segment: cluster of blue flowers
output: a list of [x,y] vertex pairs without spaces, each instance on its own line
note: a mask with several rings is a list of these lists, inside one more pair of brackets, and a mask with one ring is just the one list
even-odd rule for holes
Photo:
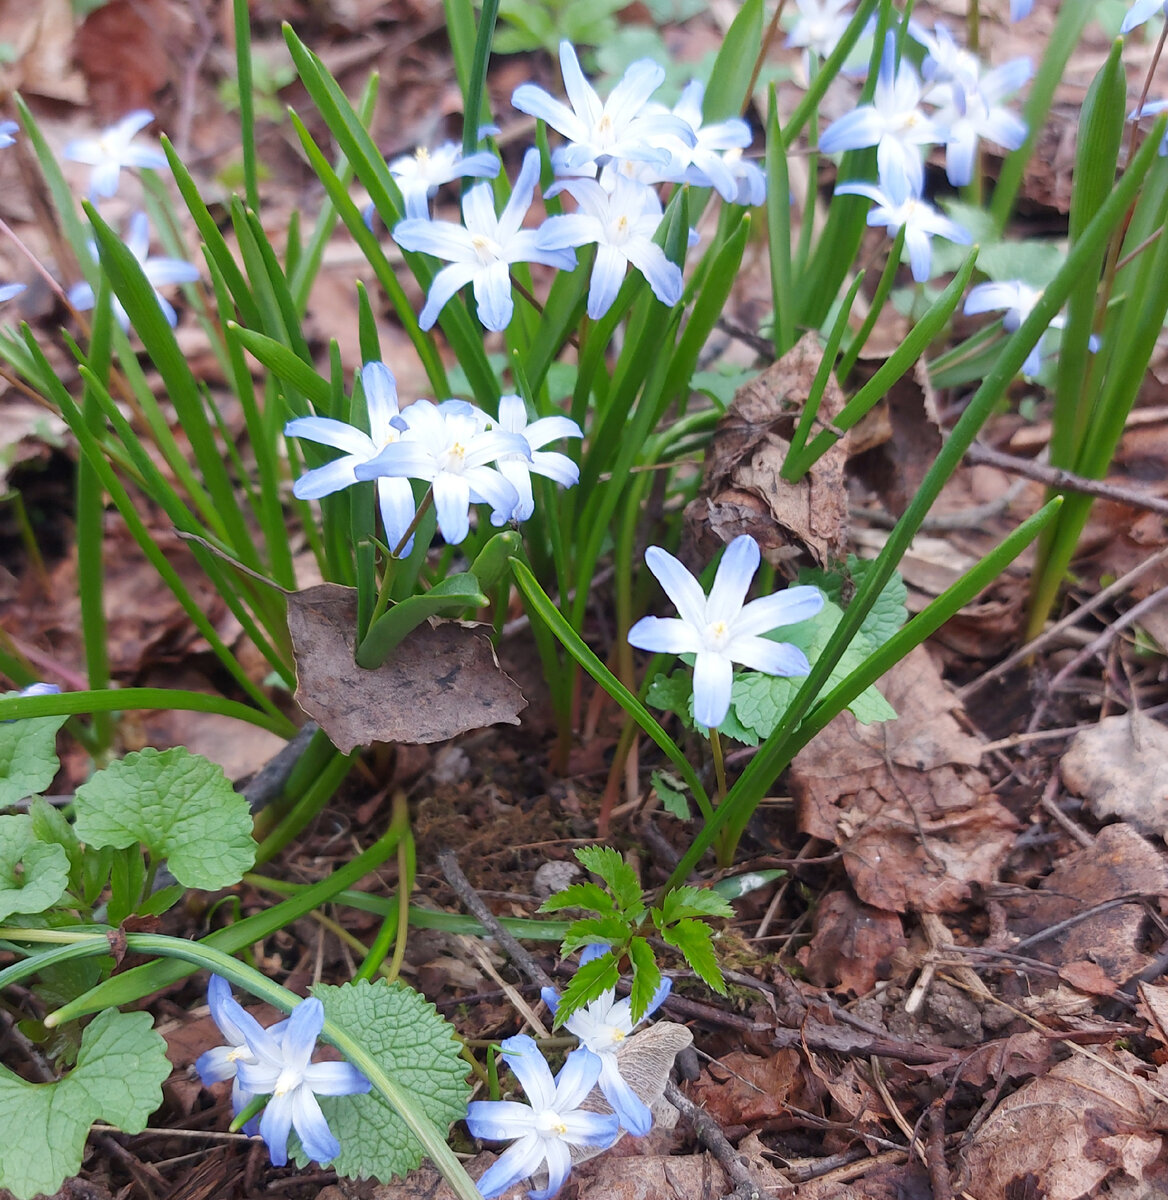
[[297,498],[317,499],[360,481],[375,480],[387,545],[399,556],[411,552],[416,511],[410,478],[430,484],[439,530],[449,544],[462,543],[469,531],[469,506],[473,503],[489,503],[495,526],[526,520],[534,510],[531,473],[548,477],[566,487],[578,482],[579,467],[564,454],[541,450],[551,440],[582,437],[579,425],[564,416],[552,416],[529,422],[525,404],[519,395],[503,395],[497,420],[464,400],[448,400],[437,404],[422,398],[399,411],[394,377],[384,362],[370,361],[360,371],[370,425],[369,433],[332,418],[312,417],[294,419],[285,426],[285,435],[304,438],[345,451],[344,456],[299,477],[293,489]]
[[324,1021],[323,1004],[316,998],[303,999],[288,1018],[264,1029],[231,995],[230,986],[224,978],[213,975],[208,988],[208,1001],[212,1017],[228,1043],[203,1053],[194,1064],[204,1086],[232,1079],[232,1106],[237,1117],[258,1097],[270,1096],[261,1116],[251,1118],[243,1127],[249,1135],[258,1132],[267,1145],[273,1165],[286,1165],[288,1133],[294,1129],[307,1156],[325,1165],[340,1153],[340,1144],[332,1134],[315,1096],[334,1096],[368,1092],[372,1084],[349,1062],[311,1062]]
[[[634,1031],[630,999],[617,1000],[611,988],[599,998],[567,1018],[564,1027],[581,1041],[554,1079],[535,1041],[523,1034],[502,1041],[503,1057],[528,1097],[529,1104],[509,1100],[472,1102],[468,1107],[467,1125],[473,1136],[487,1140],[512,1140],[512,1145],[484,1172],[477,1185],[485,1200],[489,1200],[545,1167],[549,1180],[546,1188],[529,1192],[530,1200],[549,1200],[562,1188],[571,1167],[570,1146],[608,1148],[622,1129],[637,1137],[650,1132],[652,1112],[621,1074],[617,1049]],[[601,1114],[580,1107],[595,1087],[613,1111]],[[641,1020],[655,1012],[671,991],[671,981],[665,978],[659,986]],[[581,966],[608,951],[611,947],[600,944],[584,947]],[[554,1016],[560,999],[554,989],[543,988],[542,997]]]
[[500,164],[486,150],[464,157],[452,142],[390,162],[390,170],[402,191],[406,215],[391,231],[396,242],[406,250],[426,253],[449,264],[437,273],[418,321],[424,330],[432,327],[446,303],[468,283],[473,287],[479,318],[487,330],[503,331],[514,316],[510,268],[515,263],[539,264],[562,270],[575,269],[577,248],[596,245],[586,311],[595,320],[608,312],[630,265],[643,275],[662,304],[675,305],[683,292],[682,272],[653,241],[664,213],[655,183],[686,183],[713,188],[727,201],[758,206],[765,200],[765,177],[758,165],[742,157],[752,138],[748,124],[737,118],[705,125],[701,113],[705,85],[692,81],[673,110],[650,100],[666,76],[662,67],[647,59],[632,64],[604,102],[584,76],[572,45],[562,42],[559,55],[568,104],[533,84],[523,84],[512,94],[514,108],[541,119],[566,139],[550,159],[558,178],[544,196],[569,194],[578,206],[575,212],[548,217],[536,228],[524,228],[541,168],[537,149],[528,150],[502,213],[497,215],[490,183],[470,187],[462,201],[462,224],[430,218],[429,201],[441,184],[460,177],[494,177]]

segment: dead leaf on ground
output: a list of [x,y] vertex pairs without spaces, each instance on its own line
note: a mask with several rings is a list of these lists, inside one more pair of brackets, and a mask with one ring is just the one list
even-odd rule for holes
[[73,48],[73,57],[86,78],[90,101],[100,121],[111,122],[136,109],[154,109],[156,96],[170,80],[171,71],[176,65],[166,46],[166,37],[175,18],[175,7],[166,0],[111,0],[89,13],[77,33]]
[[[1126,1052],[1101,1049],[1091,1058],[1077,1054],[1007,1097],[978,1129],[962,1156],[968,1193],[980,1197],[1040,1196],[1045,1200],[1072,1200],[1101,1195],[1105,1181],[1142,1181],[1161,1151],[1162,1139],[1154,1126],[1158,1101],[1129,1077],[1146,1074],[1147,1065]],[[1153,1088],[1162,1092],[1167,1081],[1153,1077]]]
[[891,973],[893,953],[907,946],[899,915],[862,904],[846,891],[831,892],[816,908],[813,937],[809,945],[800,949],[797,956],[811,982],[818,986],[853,992],[860,997],[871,991],[879,979],[888,979]]
[[[798,483],[788,483],[779,473],[822,356],[816,334],[807,334],[791,351],[737,391],[712,438],[700,494],[686,509],[686,519],[700,548],[711,531],[719,543],[727,543],[740,534],[752,535],[770,561],[808,554],[822,567],[843,559],[846,549],[847,501],[843,477],[846,452],[842,439],[826,452]],[[843,407],[845,397],[830,374],[811,437],[831,422]]]
[[1153,719],[1132,713],[1107,718],[1076,733],[1061,761],[1062,779],[1069,790],[1084,798],[1088,809],[1100,820],[1116,815],[1141,832],[1164,835],[1168,830],[1168,729]]
[[[1025,937],[1047,930],[1095,906],[1129,895],[1157,896],[1168,892],[1168,865],[1163,854],[1127,824],[1114,824],[1101,829],[1094,843],[1061,860],[1037,890],[1003,897],[1011,933]],[[1097,963],[1114,982],[1124,982],[1140,971],[1149,961],[1139,946],[1146,915],[1143,905],[1137,900],[1097,912],[1027,946],[1026,954],[1057,967],[1081,960]],[[1042,987],[1037,976],[1031,980],[1032,989]]]
[[70,53],[74,27],[74,15],[70,0],[36,0],[36,3],[11,3],[0,5],[0,42],[11,50],[0,69],[0,88],[6,96],[15,91],[80,104],[85,100],[84,82],[78,72],[72,68]]
[[705,1067],[700,1077],[690,1088],[691,1098],[724,1127],[774,1120],[784,1113],[788,1102],[802,1108],[805,1090],[800,1055],[795,1049],[782,1049],[766,1059],[743,1051],[733,1051]]
[[978,740],[963,730],[953,714],[960,705],[944,683],[928,652],[920,647],[894,667],[882,682],[882,690],[900,715],[896,721],[862,727],[848,712],[836,717],[793,761],[790,779],[801,832],[840,844],[847,873],[860,900],[874,907],[890,911],[947,912],[968,900],[973,885],[993,882],[1014,841],[1017,821],[991,793],[989,780],[978,768],[982,750]]
[[357,611],[356,590],[333,584],[322,584],[288,596],[288,622],[295,656],[298,682],[296,700],[343,753],[376,742],[433,743],[498,723],[519,724],[518,714],[527,704],[514,682],[499,667],[487,636],[455,621],[421,626],[412,632],[381,667],[372,670],[358,667],[354,660]]

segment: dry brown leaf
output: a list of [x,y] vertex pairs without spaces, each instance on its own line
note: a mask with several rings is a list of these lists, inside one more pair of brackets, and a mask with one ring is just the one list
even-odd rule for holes
[[298,684],[296,698],[302,709],[316,721],[343,753],[376,742],[428,743],[444,740],[463,732],[500,723],[519,724],[518,713],[527,705],[516,684],[499,668],[489,641],[482,633],[454,621],[422,626],[412,632],[380,668],[369,670],[355,665],[356,590],[324,583],[288,596],[288,622],[296,660]]
[[1155,720],[1134,713],[1106,718],[1076,733],[1061,761],[1061,775],[1068,789],[1083,798],[1091,812],[1100,819],[1117,815],[1143,833],[1165,834],[1168,830],[1168,729]]
[[164,0],[111,0],[88,14],[78,31],[74,46],[74,59],[86,77],[90,101],[102,121],[112,121],[135,109],[155,109],[155,97],[167,83],[174,65],[165,41],[172,19],[172,6]]
[[700,1077],[690,1088],[691,1098],[724,1127],[773,1120],[783,1112],[792,1095],[803,1091],[800,1055],[795,1049],[782,1049],[766,1059],[743,1051],[735,1051],[706,1066]]
[[34,94],[79,104],[85,100],[84,80],[72,67],[70,58],[74,27],[74,15],[70,0],[38,0],[34,3],[14,2],[0,5],[0,42],[11,49],[0,71],[0,88],[6,96],[17,90],[27,95]]
[[1013,842],[1017,821],[990,793],[990,782],[977,767],[981,758],[980,742],[962,729],[952,714],[959,706],[927,652],[920,647],[890,670],[880,686],[900,717],[892,722],[863,727],[846,711],[835,719],[793,761],[790,776],[801,831],[840,844],[852,884],[861,901],[887,911],[947,912],[968,900],[972,885],[992,883]]
[[1104,1181],[1141,1180],[1161,1151],[1162,1136],[1152,1128],[1154,1103],[1146,1091],[1124,1075],[1147,1072],[1146,1065],[1128,1053],[1100,1050],[1096,1059],[1077,1054],[1004,1099],[975,1134],[962,1155],[968,1193],[978,1197],[1040,1196],[1045,1200],[1073,1200],[1100,1195]]
[[[816,334],[808,334],[787,354],[739,390],[718,425],[711,444],[700,494],[687,508],[686,517],[700,547],[710,530],[721,544],[745,533],[754,537],[769,560],[794,557],[807,553],[821,566],[843,559],[846,549],[847,506],[843,475],[846,453],[842,440],[823,455],[800,482],[793,485],[779,476],[790,440],[822,357]],[[813,434],[833,420],[843,406],[844,396],[830,374]]]
[[810,944],[799,951],[797,956],[811,982],[818,986],[853,992],[859,997],[872,990],[878,979],[887,979],[892,971],[891,960],[894,953],[907,945],[899,916],[861,903],[844,890],[829,893],[816,909],[813,937]]
[[[1129,895],[1159,895],[1168,891],[1168,865],[1163,854],[1127,824],[1114,824],[1101,829],[1094,843],[1060,861],[1038,889],[1003,898],[1012,934],[1031,936],[1074,917],[1095,906]],[[1056,966],[1082,960],[1097,963],[1114,982],[1124,982],[1140,971],[1149,959],[1139,948],[1146,916],[1143,905],[1137,900],[1102,910],[1028,946],[1025,953]],[[1031,986],[1041,986],[1036,978]]]
[[1151,984],[1142,981],[1137,985],[1141,1001],[1140,1011],[1149,1021],[1149,1034],[1168,1046],[1168,986]]

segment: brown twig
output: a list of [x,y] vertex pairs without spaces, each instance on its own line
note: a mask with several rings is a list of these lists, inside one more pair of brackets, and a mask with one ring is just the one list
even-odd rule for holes
[[1168,560],[1168,547],[1164,547],[1104,589],[1074,611],[1051,626],[1038,636],[983,674],[957,690],[956,696],[963,700],[986,684],[1009,672],[1014,667],[1033,656],[1067,629],[1105,605],[1113,598],[1124,593],[1147,572]]
[[763,1189],[752,1177],[741,1156],[726,1138],[717,1122],[703,1109],[688,1098],[670,1080],[665,1087],[664,1096],[689,1122],[701,1144],[710,1151],[733,1185],[733,1190],[722,1200],[761,1200]]
[[990,447],[975,443],[966,452],[965,458],[971,464],[992,466],[1012,474],[1016,474],[1040,483],[1053,490],[1083,493],[1168,516],[1168,500],[1100,480],[1089,479],[1066,470],[1006,454]]
[[945,1156],[945,1101],[943,1097],[939,1097],[932,1102],[928,1111],[927,1130],[925,1139],[926,1161],[932,1190],[933,1200],[953,1200],[953,1193],[948,1165]]
[[493,936],[505,950],[514,963],[534,983],[542,987],[555,987],[552,979],[530,954],[501,924],[469,882],[459,866],[455,852],[449,849],[438,853],[437,861],[448,883],[465,906]]

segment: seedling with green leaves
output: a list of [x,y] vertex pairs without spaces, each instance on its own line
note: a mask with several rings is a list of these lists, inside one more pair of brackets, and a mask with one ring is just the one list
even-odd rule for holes
[[576,883],[552,895],[540,908],[545,913],[581,908],[596,914],[572,921],[560,946],[564,957],[586,945],[607,945],[610,950],[580,967],[562,996],[554,1018],[557,1027],[578,1010],[615,987],[626,965],[631,973],[631,1010],[634,1025],[643,1017],[663,976],[647,934],[653,932],[682,955],[693,971],[715,991],[725,994],[725,984],[714,948],[710,918],[732,918],[734,909],[715,891],[688,886],[670,888],[662,895],[660,905],[646,906],[636,872],[613,847],[595,846],[575,850],[577,861],[603,881],[604,887],[594,882]]

